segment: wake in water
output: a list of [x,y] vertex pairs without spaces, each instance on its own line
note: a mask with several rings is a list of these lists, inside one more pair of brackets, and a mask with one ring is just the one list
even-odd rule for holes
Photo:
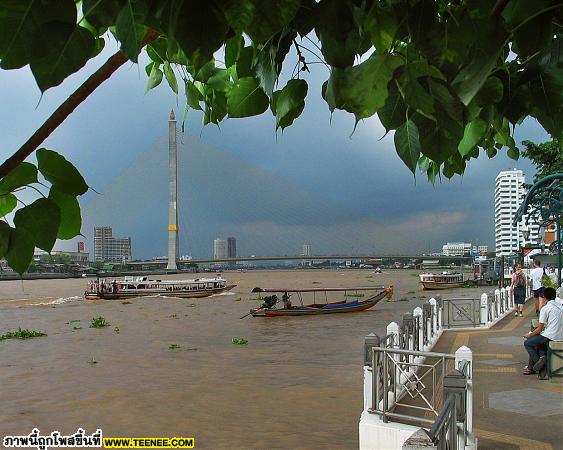
[[27,305],[30,306],[35,306],[58,305],[83,300],[83,296],[73,296],[69,297],[65,297],[57,298],[51,301],[45,302],[34,303]]

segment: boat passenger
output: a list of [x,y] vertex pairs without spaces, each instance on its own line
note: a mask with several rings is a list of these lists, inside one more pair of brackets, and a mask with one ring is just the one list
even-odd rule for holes
[[282,300],[284,304],[284,308],[287,309],[291,309],[292,305],[290,299],[291,295],[287,295],[289,294],[286,292],[282,295]]

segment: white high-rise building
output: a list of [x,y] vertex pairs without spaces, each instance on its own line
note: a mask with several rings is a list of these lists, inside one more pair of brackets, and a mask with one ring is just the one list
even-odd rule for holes
[[311,251],[310,244],[306,243],[304,243],[302,249],[302,256],[309,256],[311,255]]
[[215,260],[220,259],[224,259],[227,257],[226,250],[226,241],[218,238],[214,240],[214,258]]
[[[514,226],[512,224],[513,219],[516,212],[523,200],[526,194],[526,190],[524,186],[525,181],[525,177],[522,171],[514,169],[515,170],[501,171],[496,178],[495,189],[495,244],[497,256],[504,256],[516,254],[527,243],[537,243],[539,239],[539,227],[533,219],[530,219],[529,224],[525,226],[526,216]],[[525,242],[524,232],[527,228],[529,232],[529,236]]]

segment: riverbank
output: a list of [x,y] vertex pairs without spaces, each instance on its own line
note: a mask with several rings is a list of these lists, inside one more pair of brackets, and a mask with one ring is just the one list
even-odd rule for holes
[[[20,281],[4,282],[0,294],[0,333],[19,327],[45,331],[49,336],[23,341],[13,340],[0,342],[0,395],[4,404],[0,414],[0,435],[29,433],[36,426],[45,434],[55,430],[68,434],[83,426],[88,434],[100,427],[106,436],[193,436],[198,448],[357,448],[359,412],[362,408],[363,337],[370,332],[383,333],[387,324],[424,302],[432,294],[419,288],[417,271],[395,270],[377,274],[367,270],[253,271],[225,274],[228,280],[239,285],[232,292],[211,298],[187,299],[141,298],[128,303],[104,301],[88,302],[81,300],[86,279]],[[380,303],[370,310],[349,315],[266,319],[254,318],[238,319],[260,303],[250,291],[255,287],[321,287],[391,285],[395,287],[394,301]],[[442,291],[443,296],[470,296],[480,294],[483,288]],[[102,316],[112,325],[102,329],[89,328],[92,318]],[[245,347],[231,344],[232,337],[244,337],[250,342]]]

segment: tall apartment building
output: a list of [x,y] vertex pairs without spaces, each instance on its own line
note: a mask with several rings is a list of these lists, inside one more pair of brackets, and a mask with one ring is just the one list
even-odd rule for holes
[[302,249],[302,256],[310,256],[311,254],[311,249],[310,244],[306,243],[304,243]]
[[114,238],[112,235],[112,228],[107,226],[101,227],[94,227],[94,260],[97,262],[110,262],[119,263],[131,260],[131,238]]
[[236,238],[234,237],[228,237],[227,240],[227,257],[230,258],[236,258],[236,252],[237,254],[236,247]]
[[[525,177],[522,171],[514,169],[515,170],[502,171],[497,175],[495,185],[495,244],[497,256],[505,256],[517,253],[525,243],[537,243],[539,240],[539,227],[536,221],[530,218],[528,225],[525,224],[526,220],[526,215],[515,226],[511,225],[516,212],[523,200],[526,194],[526,190],[524,186],[525,181]],[[528,230],[529,236],[525,242],[524,230]]]
[[227,255],[226,254],[226,244],[225,240],[218,238],[214,240],[214,257],[213,257],[215,260],[220,259],[225,259]]

